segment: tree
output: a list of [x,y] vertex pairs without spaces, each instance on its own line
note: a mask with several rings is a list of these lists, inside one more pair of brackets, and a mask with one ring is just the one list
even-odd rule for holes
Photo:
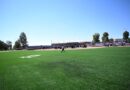
[[8,49],[11,50],[12,48],[12,42],[10,41],[6,41],[7,46],[8,44]]
[[101,41],[99,39],[100,35],[99,33],[95,33],[93,36],[93,43],[97,43]]
[[21,49],[21,47],[20,40],[17,40],[14,45],[13,49]]
[[27,46],[27,38],[25,33],[23,32],[22,32],[19,37],[20,43],[22,47],[22,48],[26,48]]
[[128,43],[130,43],[130,38],[128,38]]
[[8,48],[7,44],[0,40],[0,50],[7,50]]
[[123,40],[126,42],[128,42],[129,36],[129,32],[128,31],[124,31],[123,36]]
[[109,40],[108,36],[109,36],[108,32],[104,32],[103,34],[102,41],[104,43],[109,42]]
[[109,40],[110,43],[113,43],[114,41],[113,37],[112,39],[111,37]]

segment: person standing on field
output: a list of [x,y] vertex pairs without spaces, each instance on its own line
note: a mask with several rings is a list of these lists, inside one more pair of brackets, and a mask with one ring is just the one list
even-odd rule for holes
[[62,48],[61,53],[64,52],[64,46],[62,46],[61,50]]

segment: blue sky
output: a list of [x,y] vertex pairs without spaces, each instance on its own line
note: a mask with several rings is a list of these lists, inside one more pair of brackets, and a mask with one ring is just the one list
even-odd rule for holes
[[0,40],[4,41],[9,40],[13,42],[13,43],[18,39],[21,32],[25,32],[27,36],[29,45],[45,45],[50,44],[55,42],[59,42],[80,41],[91,41],[92,39],[92,35],[95,33],[100,33],[100,39],[102,36],[103,32],[108,32],[109,34],[109,38],[122,38],[122,33],[126,30],[130,32],[130,0],[0,0]]

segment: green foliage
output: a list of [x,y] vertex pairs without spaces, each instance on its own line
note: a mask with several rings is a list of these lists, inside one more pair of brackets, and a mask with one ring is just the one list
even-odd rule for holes
[[22,47],[25,48],[27,47],[27,38],[25,33],[23,32],[22,32],[19,37],[20,42]]
[[112,37],[111,39],[110,37],[109,42],[113,43],[114,39]]
[[103,34],[102,41],[104,43],[109,42],[109,37],[108,39],[109,35],[108,32],[104,32]]
[[0,50],[7,50],[8,49],[8,45],[2,41],[0,39]]
[[97,43],[101,41],[99,39],[100,35],[99,33],[95,33],[93,36],[93,43]]
[[13,49],[21,49],[21,47],[20,40],[17,40],[14,45]]
[[123,36],[123,40],[126,42],[128,42],[129,36],[129,32],[128,31],[124,31]]
[[28,46],[27,42],[27,38],[25,33],[23,32],[22,32],[19,37],[19,38],[15,43],[13,47],[13,49],[24,49]]
[[[60,51],[16,51],[4,52],[0,52],[0,90],[129,90],[130,88],[130,47],[116,47],[114,48],[90,49],[82,50],[68,50],[67,49],[65,53],[60,53]],[[31,58],[19,58],[22,56],[27,56],[30,55],[40,55],[39,57]]]
[[12,42],[10,41],[6,41],[7,46],[8,44],[8,49],[11,50],[12,48]]
[[130,43],[130,38],[128,38],[128,43]]

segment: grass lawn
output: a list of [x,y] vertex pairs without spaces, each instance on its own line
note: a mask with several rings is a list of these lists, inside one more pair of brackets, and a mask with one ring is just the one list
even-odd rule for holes
[[[0,90],[130,90],[130,47],[114,47],[110,48],[91,49],[77,50],[68,50],[62,53],[59,51],[18,51],[4,52],[0,52]],[[23,56],[28,56],[30,55],[39,55],[39,56],[31,58],[19,58]]]

